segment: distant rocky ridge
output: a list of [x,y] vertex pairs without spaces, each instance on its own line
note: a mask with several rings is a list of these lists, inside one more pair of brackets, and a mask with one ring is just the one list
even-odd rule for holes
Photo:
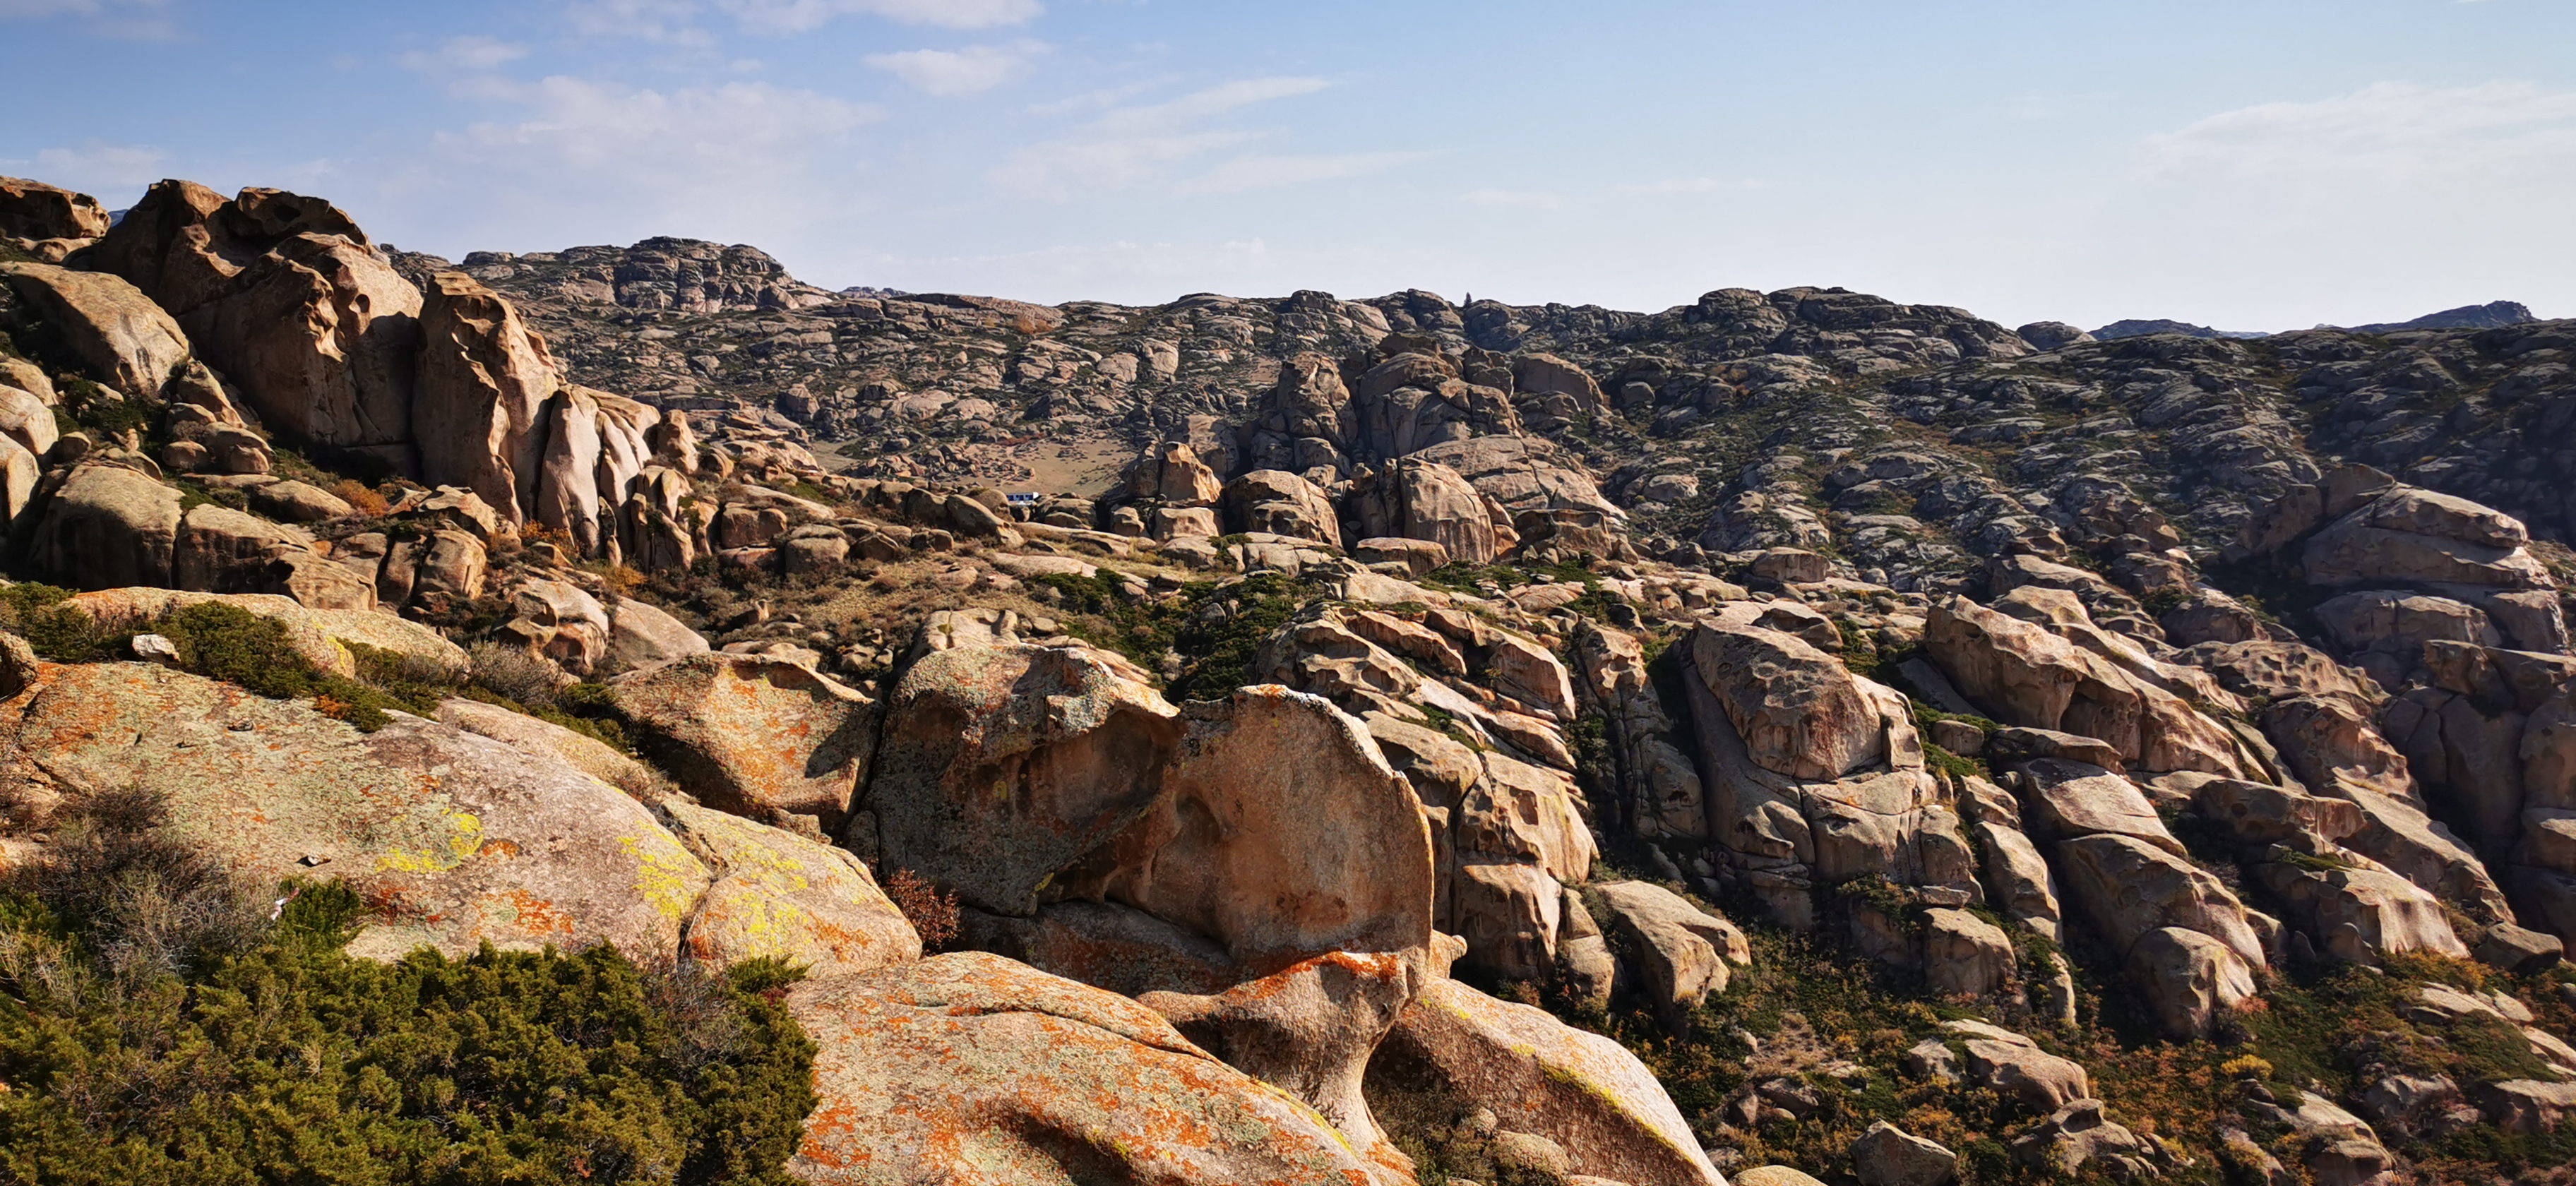
[[[277,621],[310,663],[346,676],[388,651],[420,680],[479,679],[498,654],[618,725],[634,754],[500,705],[453,697],[364,735],[324,703],[247,698],[150,645],[70,663],[0,631],[0,770],[33,788],[0,811],[0,845],[39,855],[64,804],[146,784],[225,861],[269,875],[322,862],[379,904],[354,950],[608,941],[638,957],[722,964],[780,955],[813,968],[785,1001],[819,1045],[816,1110],[790,1170],[807,1180],[1457,1181],[1802,1186],[1810,1173],[1876,1185],[2208,1174],[2358,1186],[2411,1172],[2500,1177],[2575,1111],[2576,655],[2567,631],[2576,323],[2115,339],[1830,289],[1720,290],[1661,313],[1392,296],[1188,297],[1154,308],[820,291],[754,249],[675,240],[447,262],[382,248],[321,199],[166,182],[112,230],[64,190],[11,182],[0,413],[9,575],[84,589],[41,610],[132,627],[208,602]],[[879,886],[898,871],[957,895],[947,954]],[[2285,1015],[2330,992],[2377,996],[2366,1025]]]
[[[2526,305],[2511,301],[2497,301],[2482,305],[2463,306],[2403,321],[2342,327],[2319,323],[2315,330],[2341,329],[2358,333],[2380,333],[2427,329],[2482,329],[2530,323],[2537,320]],[[2115,322],[2090,332],[2093,339],[2110,340],[2158,334],[2174,334],[2203,338],[2259,339],[2273,335],[2263,331],[2226,331],[2179,321],[2158,319],[2132,320]]]

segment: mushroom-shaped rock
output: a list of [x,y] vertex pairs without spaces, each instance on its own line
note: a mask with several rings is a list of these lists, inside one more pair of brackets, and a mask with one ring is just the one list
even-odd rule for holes
[[1382,1043],[1369,1067],[1366,1089],[1377,1115],[1466,1114],[1485,1107],[1494,1111],[1502,1129],[1547,1137],[1567,1151],[1575,1172],[1620,1181],[1722,1186],[1723,1181],[1664,1089],[1635,1056],[1608,1039],[1576,1029],[1533,1007],[1498,1001],[1450,979],[1432,980]]
[[707,653],[628,673],[609,683],[619,709],[649,732],[645,744],[691,793],[714,806],[768,822],[790,823],[784,817],[801,816],[830,835],[841,827],[876,746],[877,706],[871,698],[797,662],[768,656]]
[[1319,1111],[1374,1160],[1392,1166],[1404,1165],[1368,1110],[1362,1083],[1371,1055],[1430,975],[1425,951],[1408,954],[1335,952],[1308,959],[1217,994],[1145,993],[1139,1002],[1164,1014],[1185,1035],[1232,1066],[1287,1091]]
[[1343,1186],[1396,1180],[1394,1172],[1366,1161],[1322,1115],[1193,1046],[1160,1015],[1138,1003],[984,953],[958,953],[854,975],[801,982],[785,998],[790,1012],[816,1044],[815,1088],[819,1101],[788,1170],[815,1186],[885,1186],[924,1181],[995,1182],[1151,1181],[1196,1186],[1243,1182]]

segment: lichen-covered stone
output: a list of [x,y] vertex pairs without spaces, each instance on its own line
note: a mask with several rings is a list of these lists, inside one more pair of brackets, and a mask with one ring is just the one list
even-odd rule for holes
[[1256,1182],[1296,1186],[1367,1186],[1400,1180],[1354,1151],[1323,1115],[1204,1052],[1146,1006],[985,953],[959,953],[857,975],[804,981],[789,992],[786,1005],[818,1047],[814,1082],[820,1099],[788,1170],[814,1186],[900,1186],[931,1181],[971,1186],[1067,1186],[1092,1180],[1206,1186]]
[[713,806],[763,820],[802,815],[826,835],[839,831],[876,746],[877,707],[872,698],[800,663],[769,656],[704,653],[619,676],[609,684],[621,710],[651,733],[648,745],[685,788]]

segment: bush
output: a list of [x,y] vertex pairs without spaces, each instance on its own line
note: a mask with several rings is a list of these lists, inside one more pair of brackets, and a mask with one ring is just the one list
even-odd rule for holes
[[[49,953],[57,982],[125,985],[117,994],[60,992],[14,960],[5,986],[15,1005],[0,1014],[0,1182],[86,1184],[241,1182],[387,1183],[724,1182],[786,1185],[782,1168],[815,1101],[809,1082],[814,1048],[775,999],[793,973],[771,961],[724,973],[640,969],[606,945],[573,954],[481,951],[453,961],[425,948],[390,966],[349,957],[342,949],[366,903],[341,885],[288,886],[271,922],[263,894],[247,894],[165,837],[149,799],[106,796],[89,812],[90,839],[0,893],[0,951]],[[213,926],[165,927],[152,920],[205,891],[248,902]],[[190,894],[163,880],[155,912],[120,914],[118,885],[174,876],[201,879]],[[191,938],[188,958],[109,965],[145,934]]]
[[889,897],[914,927],[927,950],[938,951],[956,937],[959,918],[958,898],[954,891],[942,895],[934,885],[907,869],[896,869],[886,880],[884,887]]
[[330,493],[349,503],[363,516],[370,519],[379,518],[391,512],[391,502],[375,489],[354,479],[345,479],[330,487]]
[[114,634],[98,626],[90,617],[59,604],[74,593],[70,589],[38,583],[19,583],[0,589],[0,625],[23,636],[40,657],[60,663],[90,662],[109,657],[131,636]]

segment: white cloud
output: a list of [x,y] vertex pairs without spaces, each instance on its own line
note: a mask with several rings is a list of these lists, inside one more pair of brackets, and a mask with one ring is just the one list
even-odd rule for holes
[[1330,155],[1276,155],[1248,154],[1225,161],[1177,187],[1176,192],[1189,195],[1228,194],[1375,174],[1431,157],[1432,153],[1415,151],[1388,151],[1384,152]]
[[1494,207],[1513,207],[1539,209],[1557,209],[1567,205],[1563,195],[1544,191],[1518,191],[1487,187],[1460,194],[1460,200],[1476,205]]
[[952,97],[984,92],[1023,76],[1034,62],[1051,48],[1040,42],[1023,40],[1006,45],[978,45],[955,51],[925,49],[870,55],[863,59],[867,65],[892,73],[913,88],[935,96]]
[[0,0],[0,20],[33,20],[60,17],[86,18],[85,30],[95,35],[123,40],[154,41],[170,40],[178,37],[177,25],[159,15],[166,7],[169,0]]
[[1328,85],[1319,78],[1269,77],[1235,81],[1192,93],[1164,103],[1112,109],[1098,119],[1059,138],[1024,147],[987,175],[993,182],[1026,195],[1063,200],[1083,191],[1115,190],[1163,178],[1181,163],[1250,141],[1258,134],[1243,130],[1198,128],[1193,125],[1245,106],[1310,93]]
[[1706,193],[1757,188],[1759,183],[1746,180],[1729,180],[1705,177],[1687,177],[1648,182],[1626,183],[1611,187],[1614,193],[1631,196],[1662,196]]
[[463,36],[450,39],[434,51],[415,51],[401,55],[400,64],[408,69],[431,73],[465,72],[488,73],[509,62],[527,56],[528,48],[524,45],[504,42],[485,36]]
[[1061,116],[1084,110],[1108,108],[1123,100],[1148,92],[1173,81],[1169,76],[1129,82],[1116,87],[1099,89],[1028,106],[1025,110],[1030,114],[1045,117]]
[[30,162],[6,161],[10,169],[25,169],[28,175],[51,184],[93,194],[111,206],[120,206],[152,183],[167,176],[173,157],[167,152],[155,146],[106,144],[94,141],[77,148],[44,148]]
[[532,84],[492,78],[475,81],[473,95],[518,106],[519,119],[481,123],[436,137],[429,164],[396,188],[463,189],[476,198],[473,210],[451,215],[526,234],[528,223],[543,223],[544,233],[596,235],[606,221],[652,227],[655,233],[747,234],[812,218],[836,203],[834,179],[853,131],[884,116],[879,109],[810,92],[748,81],[662,91],[558,75]]
[[716,6],[753,31],[782,34],[809,31],[844,15],[871,15],[900,23],[962,29],[975,29],[1023,24],[1044,12],[1040,0],[715,0]]
[[2471,87],[2441,88],[2384,81],[2345,95],[2316,101],[2266,103],[2217,114],[2146,141],[2150,174],[2177,181],[2215,173],[2239,177],[2289,178],[2308,184],[2346,184],[2356,177],[2375,184],[2428,180],[2454,185],[2473,176],[2492,179],[2567,171],[2576,160],[2576,91],[2549,90],[2530,83],[2497,81]]
[[564,8],[566,19],[578,33],[596,37],[621,37],[694,48],[713,46],[713,37],[692,23],[700,7],[696,0],[577,0]]

